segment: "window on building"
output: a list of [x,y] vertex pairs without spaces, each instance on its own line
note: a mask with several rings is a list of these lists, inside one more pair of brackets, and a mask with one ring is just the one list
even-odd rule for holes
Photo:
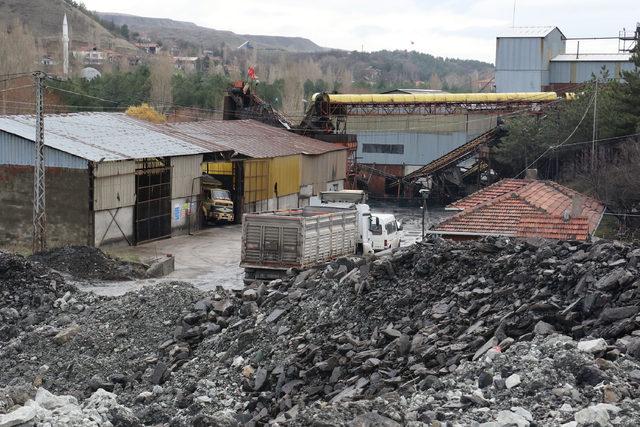
[[363,146],[363,152],[368,153],[376,153],[397,154],[404,154],[404,145],[398,144],[368,144],[364,143]]

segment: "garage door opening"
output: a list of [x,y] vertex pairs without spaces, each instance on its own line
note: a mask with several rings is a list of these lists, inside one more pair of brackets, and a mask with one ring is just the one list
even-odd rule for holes
[[136,161],[136,194],[135,217],[135,230],[136,244],[159,239],[171,237],[171,171],[169,158],[150,158]]

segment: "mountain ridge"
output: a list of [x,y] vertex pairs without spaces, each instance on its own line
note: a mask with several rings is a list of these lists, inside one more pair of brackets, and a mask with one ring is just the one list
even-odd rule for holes
[[94,13],[105,21],[112,21],[116,26],[128,25],[130,32],[137,32],[153,40],[184,48],[185,43],[194,49],[203,48],[217,48],[223,43],[232,48],[236,48],[248,40],[258,48],[280,50],[295,52],[320,52],[330,50],[320,46],[306,38],[298,37],[240,34],[227,30],[219,30],[198,25],[192,22],[175,20],[168,18],[158,18],[141,16],[122,13],[102,12],[98,11]]

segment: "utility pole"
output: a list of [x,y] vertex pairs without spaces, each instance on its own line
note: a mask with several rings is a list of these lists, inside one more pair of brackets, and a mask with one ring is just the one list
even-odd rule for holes
[[46,75],[42,71],[38,71],[33,74],[36,88],[36,130],[35,147],[34,180],[33,215],[33,245],[32,249],[33,253],[41,252],[46,249],[46,219],[45,202],[46,198],[45,187],[45,156],[44,133],[44,79]]
[[593,120],[592,139],[591,162],[591,169],[594,173],[596,166],[596,149],[595,145],[596,143],[597,121],[597,107],[598,85],[598,80],[597,77],[595,82],[594,105]]

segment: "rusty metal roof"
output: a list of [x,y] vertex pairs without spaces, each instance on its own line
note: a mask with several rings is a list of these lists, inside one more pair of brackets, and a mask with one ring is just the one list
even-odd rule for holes
[[434,233],[458,235],[496,235],[526,237],[535,237],[576,240],[585,240],[596,230],[604,211],[604,205],[595,199],[584,196],[573,190],[551,181],[505,179],[449,206],[463,211],[436,225]]
[[177,137],[190,137],[195,139],[190,141],[212,152],[219,151],[221,146],[230,151],[252,158],[269,158],[300,154],[315,155],[345,149],[343,146],[324,142],[290,132],[284,129],[277,128],[252,120],[246,120],[210,121],[170,123],[162,126],[171,129],[171,134]]
[[[46,146],[92,161],[112,161],[153,157],[175,156],[199,154],[211,151],[191,142],[189,138],[180,138],[165,130],[165,125],[157,125],[141,121],[120,113],[90,112],[92,113],[77,113],[46,115],[44,121]],[[0,130],[31,141],[35,141],[35,117],[31,115],[15,115],[13,116],[0,116]],[[225,151],[224,147],[218,146],[215,151]]]

